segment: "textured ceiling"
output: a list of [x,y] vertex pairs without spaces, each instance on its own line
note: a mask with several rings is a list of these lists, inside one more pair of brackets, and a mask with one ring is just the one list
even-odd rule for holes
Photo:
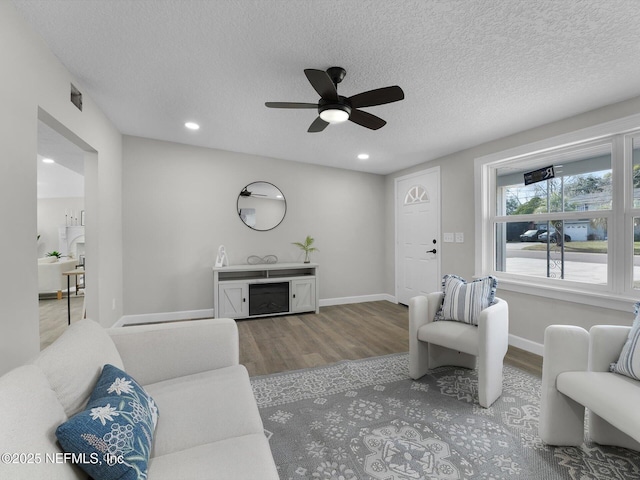
[[[636,0],[461,1],[219,0],[215,1],[179,0],[13,0],[17,8],[77,79],[81,90],[93,98],[122,133],[292,160],[385,174],[516,132],[640,95],[640,3]],[[264,101],[316,102],[319,98],[304,76],[304,68],[324,69],[336,65],[347,69],[347,76],[339,86],[340,95],[349,96],[363,91],[396,84],[404,88],[405,101],[365,109],[389,122],[381,130],[371,131],[350,122],[330,126],[318,135],[305,132],[317,114],[312,110],[278,110],[265,108]],[[185,131],[182,124],[189,119],[202,124],[198,132]],[[360,151],[370,153],[370,160],[362,161],[355,157]]]

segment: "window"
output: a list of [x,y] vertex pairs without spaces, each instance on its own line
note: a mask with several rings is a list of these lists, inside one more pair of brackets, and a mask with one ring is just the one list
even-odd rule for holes
[[633,269],[633,287],[636,291],[640,289],[640,136],[636,136],[631,139],[632,152],[631,181],[632,185],[631,189],[633,193],[633,209],[631,213],[632,218],[627,222],[632,224],[633,246]]
[[[544,277],[600,285],[607,285],[609,259],[607,245],[608,234],[607,228],[612,212],[612,193],[611,144],[606,143],[583,149],[571,149],[499,166],[495,171],[496,179],[496,213],[495,218],[496,272],[505,272],[525,276]],[[525,185],[524,173],[541,168],[545,171],[553,165],[553,178]]]
[[[592,217],[590,218],[573,218],[569,220],[549,220],[542,222],[534,222],[537,228],[525,231],[520,235],[516,235],[533,222],[496,222],[496,272],[510,273],[525,276],[559,279],[575,282],[596,285],[607,285],[609,260],[607,236],[607,217]],[[511,237],[504,234],[511,231]]]
[[[501,288],[628,310],[628,300],[635,300],[640,290],[640,131],[632,131],[627,127],[631,121],[640,126],[640,116],[619,120],[620,133],[612,135],[611,124],[572,134],[476,159],[477,196],[476,224],[479,240],[476,246],[476,275],[494,274],[501,280]],[[540,174],[525,184],[525,174],[540,170]]]
[[411,187],[405,196],[404,205],[412,205],[422,203],[429,203],[429,197],[427,192],[425,188],[421,185],[417,185]]

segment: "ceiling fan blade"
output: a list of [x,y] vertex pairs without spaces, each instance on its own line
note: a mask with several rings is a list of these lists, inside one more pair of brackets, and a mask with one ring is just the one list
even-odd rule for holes
[[314,69],[305,69],[304,72],[307,78],[320,97],[326,100],[333,101],[338,101],[338,96],[336,87],[326,71]]
[[318,106],[317,104],[311,103],[284,102],[283,102],[266,102],[265,105],[270,108],[277,108],[298,109],[302,109],[317,108]]
[[404,99],[404,91],[398,86],[391,86],[372,90],[355,95],[349,98],[352,108],[358,108],[380,105],[390,103]]
[[382,127],[386,124],[386,121],[378,117],[367,112],[362,111],[354,109],[352,109],[349,120],[362,126],[374,130],[376,130]]
[[329,124],[329,123],[325,121],[320,117],[318,116],[310,126],[308,130],[308,133],[315,133],[322,132]]

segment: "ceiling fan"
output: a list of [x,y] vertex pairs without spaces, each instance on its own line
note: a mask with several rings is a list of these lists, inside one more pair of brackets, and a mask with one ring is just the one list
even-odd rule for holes
[[268,195],[257,193],[252,192],[247,189],[247,187],[244,187],[242,191],[240,192],[240,196],[244,197],[257,196],[267,197]]
[[385,125],[387,121],[357,108],[375,106],[394,102],[404,99],[403,90],[398,86],[391,86],[367,91],[347,98],[337,94],[337,85],[345,78],[346,72],[342,67],[331,67],[325,71],[313,69],[305,69],[304,73],[312,86],[321,97],[318,103],[274,102],[265,102],[266,106],[272,108],[305,109],[317,108],[319,115],[309,127],[308,132],[313,133],[321,132],[331,123],[340,123],[349,120],[368,129],[377,130]]

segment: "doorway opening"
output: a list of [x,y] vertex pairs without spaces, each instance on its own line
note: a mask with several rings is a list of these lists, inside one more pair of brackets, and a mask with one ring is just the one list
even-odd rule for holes
[[70,321],[77,321],[85,316],[86,308],[84,290],[85,274],[68,275],[71,271],[82,272],[87,260],[85,225],[86,218],[85,197],[86,190],[85,167],[88,152],[68,139],[55,128],[56,124],[44,111],[40,110],[38,124],[37,177],[37,250],[40,339],[40,349],[45,348],[64,332]]

